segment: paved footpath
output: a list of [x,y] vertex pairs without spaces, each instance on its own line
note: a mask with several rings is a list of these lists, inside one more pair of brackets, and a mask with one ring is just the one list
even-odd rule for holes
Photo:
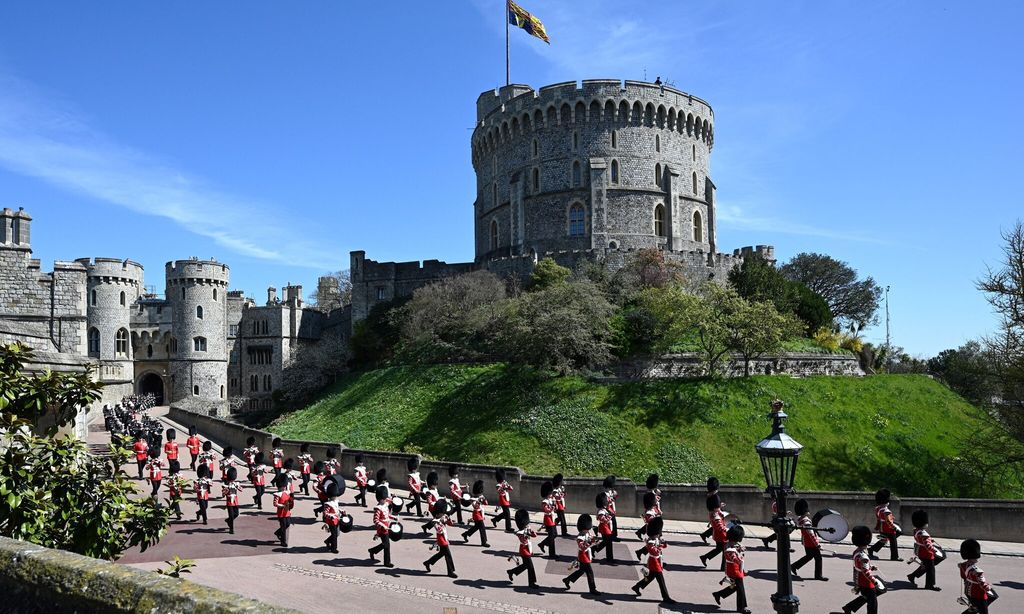
[[[697,557],[710,549],[697,537],[704,523],[666,522],[669,547],[664,553],[670,594],[679,604],[660,607],[656,583],[649,586],[640,599],[629,588],[642,574],[632,551],[640,545],[630,528],[640,526],[637,519],[621,518],[622,541],[614,545],[618,564],[594,563],[597,585],[603,596],[587,596],[585,577],[566,592],[561,583],[576,552],[572,539],[558,540],[559,561],[535,557],[541,590],[527,590],[525,573],[510,584],[505,573],[512,565],[507,559],[517,548],[517,540],[510,534],[488,528],[489,548],[482,548],[475,534],[470,544],[461,544],[459,526],[449,529],[458,579],[447,578],[442,561],[428,574],[421,563],[430,556],[429,540],[418,532],[421,522],[403,513],[406,538],[392,545],[393,570],[369,560],[366,550],[373,545],[372,510],[353,505],[354,490],[347,490],[341,499],[355,519],[356,529],[340,536],[338,556],[327,552],[322,543],[327,535],[312,514],[316,499],[298,495],[287,549],[281,548],[272,535],[278,526],[271,512],[254,509],[250,487],[242,492],[243,505],[234,536],[227,533],[223,500],[211,500],[209,525],[189,521],[197,507],[191,498],[182,502],[184,520],[174,521],[160,543],[144,552],[130,551],[118,562],[144,569],[163,568],[176,555],[197,562],[187,579],[270,603],[308,612],[434,612],[441,614],[489,612],[530,613],[550,612],[611,613],[702,612],[733,611],[734,597],[717,607],[711,595],[723,577],[716,559],[704,570]],[[951,552],[951,560],[937,567],[940,592],[913,590],[905,575],[914,568],[902,562],[881,561],[877,563],[891,590],[880,598],[880,612],[958,614],[965,609],[954,601],[960,592],[955,540],[938,540]],[[815,614],[837,611],[851,598],[851,546],[842,544],[825,553],[824,571],[830,582],[798,581],[794,592],[801,598],[801,612]],[[1024,544],[985,543],[986,555],[981,564],[1000,597],[991,610],[995,613],[1024,613]],[[775,551],[762,548],[760,540],[747,538],[748,598],[753,612],[772,612],[769,598],[775,587]],[[108,440],[106,432],[92,431],[89,442],[100,445]],[[187,450],[183,448],[185,476],[191,480]],[[264,510],[272,508],[272,495],[264,496]],[[767,529],[749,528],[756,535],[767,535]]]

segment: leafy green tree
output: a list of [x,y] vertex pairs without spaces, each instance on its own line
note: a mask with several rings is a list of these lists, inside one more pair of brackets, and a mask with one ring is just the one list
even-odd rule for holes
[[400,323],[397,319],[400,308],[408,298],[400,298],[389,302],[378,303],[371,308],[366,318],[356,323],[353,328],[350,344],[354,366],[367,368],[379,365],[392,358],[400,338]]
[[992,399],[997,393],[993,380],[994,359],[978,341],[971,340],[956,349],[947,349],[927,361],[929,371],[953,390],[972,403],[979,406],[990,404]]
[[[24,371],[24,364],[32,359],[32,350],[17,344],[0,347],[0,384],[3,412],[0,422],[0,502],[0,535],[104,559],[116,558],[127,549],[137,545],[144,549],[159,540],[167,525],[170,510],[147,497],[138,497],[134,484],[121,468],[131,455],[125,446],[112,443],[107,457],[92,455],[84,442],[69,436],[55,436],[59,427],[73,421],[79,409],[98,398],[99,386],[92,382],[88,372],[77,374],[51,373],[29,374]],[[36,435],[32,429],[44,415],[53,418],[44,436]]]
[[791,282],[779,272],[773,264],[758,254],[745,257],[741,265],[733,268],[728,275],[729,284],[743,298],[750,300],[772,303],[778,311],[786,313],[793,313],[799,300],[797,290]]
[[744,362],[744,376],[750,376],[750,363],[764,355],[780,351],[784,340],[799,334],[803,326],[794,315],[779,313],[771,303],[756,301],[741,301],[736,308],[730,311],[726,320],[726,327],[728,331],[728,348],[740,355]]
[[525,364],[566,373],[583,369],[594,369],[607,364],[611,357],[612,337],[610,322],[614,309],[597,286],[585,279],[568,283],[558,283],[536,291],[527,293],[507,302],[505,311],[501,319],[497,343],[502,356],[514,363]]
[[712,376],[719,374],[722,362],[730,350],[730,338],[729,323],[735,312],[742,308],[744,301],[734,289],[723,287],[713,283],[707,283],[698,288],[697,295],[687,291],[679,285],[673,285],[663,288],[650,288],[641,292],[637,302],[655,316],[662,333],[653,346],[657,351],[667,351],[684,340],[690,341],[694,346],[703,366],[705,375]]
[[831,327],[833,320],[832,312],[827,302],[819,295],[800,282],[792,282],[798,299],[793,313],[805,324],[805,333],[811,334],[823,328]]
[[836,260],[827,255],[814,253],[801,253],[794,257],[779,269],[781,274],[790,280],[802,283],[823,298],[829,306],[833,317],[845,325],[862,328],[874,322],[882,290],[872,278],[858,279],[857,271],[844,262]]
[[530,276],[530,283],[529,290],[534,291],[543,290],[554,286],[566,283],[572,273],[571,270],[558,264],[551,258],[548,257],[540,260],[534,268]]

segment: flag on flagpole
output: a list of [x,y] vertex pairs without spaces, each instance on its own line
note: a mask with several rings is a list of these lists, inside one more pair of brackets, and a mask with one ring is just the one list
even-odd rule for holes
[[549,44],[550,40],[542,22],[511,0],[507,0],[508,16],[508,23],[524,30],[529,34],[540,39]]

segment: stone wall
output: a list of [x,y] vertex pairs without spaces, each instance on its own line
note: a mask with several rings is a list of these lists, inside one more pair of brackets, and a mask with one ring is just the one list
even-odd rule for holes
[[166,577],[155,573],[16,540],[0,536],[0,589],[5,597],[0,610],[30,614],[85,612],[146,612],[153,614],[188,612],[195,613],[285,613],[294,611],[269,605],[234,594],[207,587],[185,580]]
[[[864,376],[857,356],[849,354],[786,353],[779,355],[762,357],[750,362],[750,374],[784,374],[803,377],[816,375],[839,376]],[[623,361],[611,367],[613,378],[627,380],[690,377],[702,376],[703,366],[699,357],[692,353],[664,355],[660,357]],[[734,354],[722,373],[727,377],[740,377],[744,375],[744,364],[741,356]]]
[[[1005,500],[945,499],[894,499],[892,509],[902,526],[911,528],[910,516],[915,509],[927,509],[931,517],[931,530],[936,537],[961,538],[972,537],[983,540],[1021,541],[1020,519],[1024,509],[1024,501]],[[168,417],[183,427],[194,424],[202,435],[221,445],[230,445],[240,452],[249,436],[253,436],[262,450],[270,450],[273,434],[214,417],[195,415],[172,407]],[[370,473],[385,467],[395,490],[405,491],[408,459],[416,455],[402,453],[349,449],[340,443],[310,442],[311,454],[317,459],[324,459],[329,445],[342,449],[341,459],[344,475],[351,478],[355,454],[361,454]],[[807,499],[812,510],[833,509],[847,517],[852,525],[863,524],[874,527],[874,493],[842,492],[800,492],[798,496]],[[663,484],[661,488],[666,519],[704,522],[707,518],[704,485]],[[727,510],[748,522],[766,523],[770,518],[770,501],[761,488],[751,485],[727,485],[720,492]],[[528,475],[519,468],[505,466],[507,479],[513,487],[512,505],[535,511],[539,509],[541,483],[551,477]],[[569,512],[594,511],[594,498],[602,489],[602,478],[570,477],[565,480]],[[617,509],[622,516],[640,516],[643,512],[642,500],[645,486],[621,478],[618,482]],[[459,464],[462,483],[471,484],[479,478],[485,482],[485,494],[491,499],[496,497],[494,473],[497,466]],[[422,476],[433,470],[439,473],[442,494],[448,481],[449,462],[423,460],[420,471]],[[287,457],[297,457],[301,441],[285,440],[283,449]]]

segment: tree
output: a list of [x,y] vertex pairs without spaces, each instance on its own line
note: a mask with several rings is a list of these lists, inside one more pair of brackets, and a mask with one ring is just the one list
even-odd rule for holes
[[346,371],[351,355],[350,350],[339,330],[335,329],[326,330],[317,343],[304,343],[296,347],[288,364],[282,370],[281,386],[275,392],[277,399],[287,407],[298,407],[309,401],[319,391],[336,380],[339,375]]
[[638,298],[638,304],[652,313],[658,321],[662,334],[653,346],[660,351],[668,351],[681,342],[686,342],[694,346],[702,364],[704,375],[714,376],[719,374],[721,362],[730,350],[730,339],[729,322],[733,313],[740,309],[744,301],[733,288],[726,288],[714,283],[706,283],[698,288],[698,294],[689,293],[679,285],[671,285],[665,288],[650,288],[642,292]]
[[741,297],[750,300],[772,303],[779,312],[790,313],[794,311],[799,301],[796,287],[776,269],[774,265],[759,254],[754,254],[744,258],[743,262],[729,271],[728,276],[729,283]]
[[546,257],[538,262],[530,276],[530,285],[529,289],[532,291],[541,290],[566,282],[572,273],[570,269],[557,264],[552,258]]
[[802,324],[794,315],[779,313],[771,303],[759,301],[743,301],[738,303],[727,315],[725,325],[728,332],[728,348],[742,356],[744,363],[744,376],[750,376],[750,362],[766,354],[780,351],[784,340],[799,334]]
[[337,293],[332,292],[329,296],[320,296],[320,289],[319,282],[316,289],[309,294],[309,302],[326,312],[351,303],[352,289],[350,270],[344,269],[323,276],[331,279],[331,282],[337,284]]
[[502,355],[512,362],[567,373],[584,369],[594,369],[607,364],[611,357],[611,333],[610,322],[614,309],[595,284],[584,279],[572,282],[555,284],[541,290],[527,293],[506,302],[506,307],[501,317],[497,343]]
[[[103,559],[116,558],[127,549],[139,545],[143,550],[159,540],[167,525],[170,512],[153,499],[138,497],[133,483],[122,469],[130,454],[125,445],[111,444],[107,458],[91,454],[84,442],[70,436],[55,436],[59,427],[72,421],[79,410],[97,399],[100,387],[92,381],[89,372],[74,374],[58,373],[27,374],[23,366],[33,358],[31,350],[18,344],[0,346],[0,447],[3,451],[0,466],[0,535]],[[36,435],[32,428],[44,414],[54,418],[43,436]]]
[[833,317],[845,324],[862,328],[874,322],[882,290],[870,276],[859,281],[857,271],[844,262],[836,260],[827,255],[814,253],[800,253],[780,268],[781,274],[790,280],[802,283],[819,295],[827,302]]
[[684,277],[682,267],[679,263],[665,258],[664,250],[650,248],[640,250],[628,260],[619,272],[624,284],[639,291],[648,288],[663,288],[672,284],[682,284]]
[[979,342],[971,340],[956,349],[947,349],[927,361],[929,371],[944,382],[950,388],[975,405],[984,406],[991,403],[993,397],[997,392],[992,381],[992,370],[993,358]]
[[831,327],[833,320],[833,315],[829,306],[823,298],[803,284],[798,282],[792,282],[796,291],[797,301],[794,312],[797,317],[805,324],[805,332],[811,334],[823,328]]
[[371,367],[379,365],[392,357],[396,346],[400,338],[399,325],[395,321],[395,312],[409,299],[402,297],[389,302],[376,303],[370,310],[366,318],[357,322],[353,327],[353,331],[350,341],[350,345],[354,365],[361,367]]

